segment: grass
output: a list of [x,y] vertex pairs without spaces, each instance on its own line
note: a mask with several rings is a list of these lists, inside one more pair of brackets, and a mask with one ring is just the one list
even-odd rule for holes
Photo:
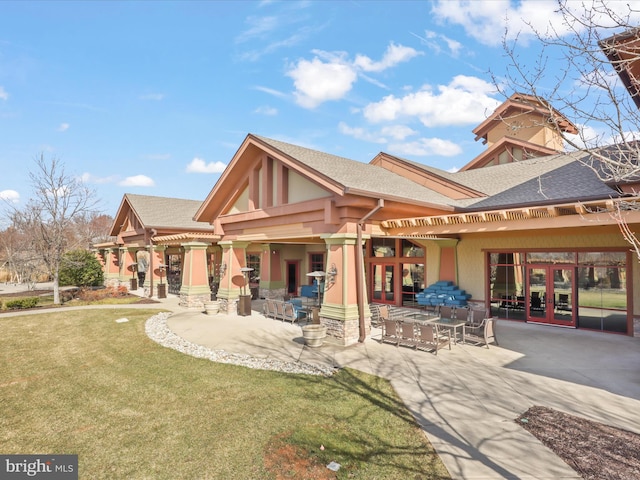
[[[347,369],[330,378],[255,370],[196,359],[153,343],[144,333],[144,323],[155,311],[123,308],[116,310],[82,310],[0,318],[0,387],[0,451],[4,454],[78,453],[80,478],[103,479],[220,479],[339,478],[371,479],[450,478],[441,462],[411,416],[388,383],[379,378]],[[323,466],[334,460],[343,466],[335,475]],[[315,465],[323,476],[308,473],[307,464]],[[114,321],[123,317],[130,319],[126,324]]]

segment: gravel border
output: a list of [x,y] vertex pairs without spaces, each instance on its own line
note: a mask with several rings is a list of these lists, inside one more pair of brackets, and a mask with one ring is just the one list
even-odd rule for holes
[[168,312],[163,312],[150,317],[145,324],[145,332],[150,339],[163,346],[197,358],[201,358],[216,362],[242,366],[254,369],[278,371],[286,373],[331,376],[337,371],[333,368],[314,366],[301,362],[286,362],[267,358],[261,359],[247,355],[230,353],[223,350],[214,350],[188,341],[180,337],[171,331],[167,325],[167,320],[172,314]]

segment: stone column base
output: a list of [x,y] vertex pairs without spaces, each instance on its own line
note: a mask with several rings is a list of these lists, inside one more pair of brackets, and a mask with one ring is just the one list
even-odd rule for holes
[[179,305],[182,307],[204,310],[204,303],[211,300],[211,294],[204,294],[190,295],[181,293],[179,299]]
[[[323,317],[320,317],[321,324],[327,326],[327,339],[329,342],[344,346],[349,346],[358,343],[359,335],[359,319],[354,319],[340,320]],[[370,319],[365,319],[365,329],[367,338],[371,334]]]
[[636,337],[640,337],[640,317],[634,317],[633,322],[633,336]]

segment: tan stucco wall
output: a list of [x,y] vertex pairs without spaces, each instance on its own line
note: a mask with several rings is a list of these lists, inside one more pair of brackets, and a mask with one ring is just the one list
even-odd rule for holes
[[293,203],[316,199],[331,196],[331,194],[318,185],[308,180],[295,172],[289,170],[288,187],[288,195],[289,203]]
[[[458,246],[458,285],[472,295],[472,301],[484,300],[485,277],[484,250],[517,249],[532,249],[539,248],[543,250],[558,248],[565,248],[570,249],[588,247],[617,247],[628,248],[629,246],[616,230],[611,229],[611,233],[603,234],[585,233],[581,234],[565,235],[540,234],[523,236],[489,235],[462,236]],[[633,282],[636,286],[640,285],[640,264],[634,254],[632,266]],[[636,287],[633,293],[634,316],[640,315],[640,289]]]

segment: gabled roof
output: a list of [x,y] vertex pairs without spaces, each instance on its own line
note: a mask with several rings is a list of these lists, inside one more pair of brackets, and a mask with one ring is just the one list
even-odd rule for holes
[[461,168],[460,171],[464,171],[484,167],[495,156],[499,153],[501,153],[511,146],[518,147],[530,154],[533,153],[539,156],[552,155],[558,153],[557,151],[551,148],[511,137],[507,137],[505,136],[496,142],[487,149]]
[[[396,200],[415,205],[451,210],[450,199],[446,196],[422,186],[407,178],[380,167],[339,156],[261,136],[249,134],[195,215],[199,221],[209,221],[223,211],[224,206],[219,201],[214,205],[215,200],[228,195],[237,190],[245,180],[248,170],[237,167],[245,152],[257,148],[282,161],[302,175],[338,195],[353,194],[378,199]],[[225,186],[228,181],[235,184]]]
[[264,137],[254,136],[262,142],[273,147],[306,167],[333,181],[335,185],[339,186],[344,194],[351,193],[378,198],[401,198],[410,203],[437,204],[443,206],[448,205],[450,198],[417,184],[411,180],[381,167],[337,156],[275,140]]
[[193,217],[202,201],[164,197],[130,194],[125,194],[115,218],[110,235],[118,235],[130,210],[145,229],[172,230],[211,230],[210,226],[194,221]]
[[566,117],[549,105],[534,96],[520,93],[515,93],[499,106],[489,117],[473,130],[476,141],[482,138],[486,141],[488,132],[493,128],[493,122],[498,121],[504,121],[513,115],[525,113],[533,113],[545,118],[553,115],[554,121],[558,126],[562,130],[569,133],[577,134],[579,130]]
[[637,27],[600,41],[599,45],[616,71],[632,98],[636,106],[640,109],[640,62],[638,56],[640,52],[640,28]]

